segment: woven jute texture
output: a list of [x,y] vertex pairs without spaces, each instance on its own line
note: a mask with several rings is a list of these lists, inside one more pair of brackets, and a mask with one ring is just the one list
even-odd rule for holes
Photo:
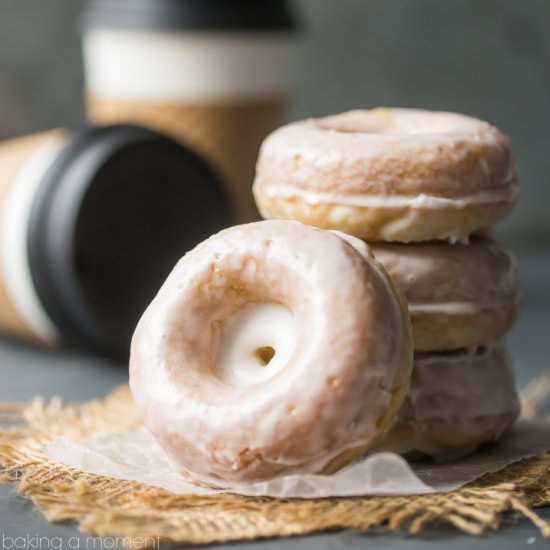
[[113,100],[89,94],[87,98],[88,116],[93,122],[103,124],[131,122],[144,125],[165,133],[186,144],[208,159],[224,178],[236,213],[238,223],[242,223],[258,219],[258,214],[251,191],[259,148],[262,141],[268,133],[280,125],[286,102],[284,97],[198,103]]
[[[376,527],[390,531],[401,530],[414,534],[420,532],[424,526],[438,522],[451,524],[462,531],[474,535],[499,528],[503,513],[511,511],[529,518],[545,537],[550,537],[550,525],[535,514],[533,508],[550,504],[550,455],[524,460],[450,493],[423,496],[340,498],[313,500],[282,500],[263,498],[249,498],[231,495],[209,497],[181,496],[134,482],[121,481],[89,474],[51,462],[42,450],[44,444],[62,435],[74,439],[135,429],[141,423],[127,387],[122,387],[102,401],[95,401],[76,406],[64,406],[58,398],[47,402],[38,398],[28,405],[4,405],[0,407],[0,421],[12,427],[0,432],[0,482],[17,482],[19,492],[29,497],[49,521],[74,521],[84,531],[96,536],[117,536],[131,541],[137,538],[164,542],[205,543],[305,534],[317,531],[351,528],[366,532]],[[533,399],[542,397],[533,389]]]

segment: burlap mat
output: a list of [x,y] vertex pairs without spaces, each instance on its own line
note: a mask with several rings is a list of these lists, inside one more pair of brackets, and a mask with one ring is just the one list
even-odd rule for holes
[[[61,436],[75,439],[134,429],[141,423],[127,387],[117,390],[105,399],[74,406],[65,406],[56,397],[48,402],[38,398],[28,405],[0,405],[0,425],[10,425],[0,432],[0,482],[17,482],[18,491],[32,500],[49,521],[75,521],[82,530],[96,536],[117,536],[132,539],[149,537],[153,541],[188,543],[207,543],[311,533],[317,531],[351,528],[366,532],[380,526],[390,531],[402,529],[414,534],[419,533],[424,526],[438,522],[448,523],[469,534],[477,535],[500,526],[503,513],[513,511],[530,519],[545,537],[550,537],[550,524],[537,516],[532,509],[550,504],[550,455],[524,460],[451,493],[403,497],[373,497],[312,500],[281,500],[227,495],[211,497],[180,496],[133,482],[126,482],[89,474],[54,463],[42,451],[43,445]],[[550,387],[550,375],[527,388],[525,411],[533,414],[544,395],[540,388]]]

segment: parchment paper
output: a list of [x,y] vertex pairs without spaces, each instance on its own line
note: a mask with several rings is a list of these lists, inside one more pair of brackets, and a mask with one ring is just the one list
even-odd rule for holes
[[45,450],[49,457],[55,461],[87,472],[123,480],[133,480],[180,494],[208,495],[227,492],[251,496],[265,496],[285,498],[312,498],[377,495],[413,495],[452,491],[487,473],[496,471],[523,458],[542,454],[550,450],[550,421],[523,421],[519,422],[509,435],[496,445],[487,446],[470,457],[452,463],[438,464],[431,462],[408,463],[400,456],[390,453],[378,453],[363,459],[332,475],[293,475],[258,483],[238,483],[222,489],[213,489],[197,486],[180,476],[163,451],[148,431],[144,428],[131,432],[98,437],[79,442],[61,438],[47,445]]

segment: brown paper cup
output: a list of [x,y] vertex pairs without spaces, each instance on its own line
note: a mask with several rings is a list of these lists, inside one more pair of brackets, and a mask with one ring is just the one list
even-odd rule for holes
[[[66,139],[66,133],[62,130],[53,130],[0,143],[0,332],[12,335],[36,342],[46,340],[45,333],[29,322],[23,305],[34,297],[21,300],[15,299],[15,295],[20,295],[20,290],[14,293],[14,286],[23,282],[15,280],[16,274],[10,271],[13,255],[12,244],[6,245],[8,239],[16,238],[17,229],[9,225],[9,220],[29,213],[22,203],[27,203],[23,186],[33,186],[33,179],[39,178],[46,171],[50,159],[40,160],[48,148],[52,151],[61,148]],[[21,224],[26,220],[17,219]],[[18,212],[10,213],[15,208]]]
[[0,143],[0,332],[33,341],[55,345],[61,343],[117,358],[127,358],[131,335],[140,316],[176,262],[187,250],[231,222],[230,209],[221,184],[209,165],[192,151],[162,134],[134,125],[114,125],[99,127],[86,127],[73,133],[58,130]]
[[284,96],[265,99],[204,103],[146,102],[115,100],[88,94],[88,113],[91,121],[101,124],[135,122],[165,133],[181,141],[205,157],[220,173],[226,182],[238,221],[247,222],[258,218],[258,213],[252,195],[251,189],[259,147],[264,138],[281,122],[286,102]]
[[84,15],[82,31],[86,98],[89,117],[93,123],[135,123],[145,125],[179,140],[206,158],[224,179],[237,215],[236,221],[243,223],[260,218],[251,191],[259,147],[264,138],[280,124],[289,92],[288,64],[295,41],[297,26],[289,0],[262,0],[260,9],[256,0],[234,0],[230,2],[198,2],[194,0],[149,0],[137,3],[133,0],[90,0]]

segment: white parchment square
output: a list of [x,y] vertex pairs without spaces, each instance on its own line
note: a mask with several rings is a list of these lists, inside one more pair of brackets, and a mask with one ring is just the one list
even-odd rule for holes
[[234,484],[223,489],[214,489],[197,486],[185,479],[176,471],[164,452],[145,427],[132,432],[96,437],[79,442],[64,438],[57,439],[45,447],[45,451],[52,460],[87,472],[122,480],[130,480],[165,489],[178,494],[206,495],[230,492],[250,496],[266,496],[284,498],[313,498],[378,495],[415,495],[449,491],[459,488],[487,473],[499,470],[509,464],[525,458],[543,454],[550,450],[550,421],[523,420],[498,444],[486,447],[469,457],[452,463],[440,464],[425,462],[410,464],[398,455],[390,453],[380,453],[369,456],[332,475],[291,475],[264,482]]

